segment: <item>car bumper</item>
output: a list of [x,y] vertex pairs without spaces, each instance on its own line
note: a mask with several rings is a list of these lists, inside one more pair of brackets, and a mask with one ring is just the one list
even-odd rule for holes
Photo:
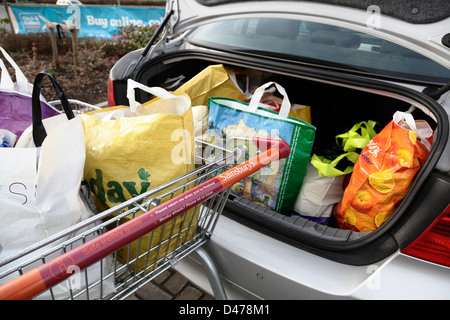
[[[277,240],[247,227],[222,215],[212,237],[205,247],[218,268],[228,299],[359,299],[450,299],[450,269],[411,258],[398,252],[387,258],[374,264],[365,266],[353,266],[331,261]],[[193,257],[188,257],[177,265],[176,269],[195,284],[209,293],[213,294],[201,264]]]

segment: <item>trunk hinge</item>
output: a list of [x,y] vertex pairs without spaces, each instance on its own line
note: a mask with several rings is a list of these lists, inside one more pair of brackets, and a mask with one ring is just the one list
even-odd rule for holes
[[441,96],[443,94],[450,90],[450,83],[447,83],[447,84],[439,88],[433,87],[428,87],[423,90],[423,93],[436,100],[437,101]]
[[[155,43],[162,31],[163,31],[174,12],[173,10],[169,10],[166,15],[163,21],[154,34],[140,55],[138,60],[130,74],[130,78],[133,78],[136,69],[141,62],[142,60],[148,53],[151,48]],[[164,42],[167,37],[167,31],[163,36],[160,42]]]

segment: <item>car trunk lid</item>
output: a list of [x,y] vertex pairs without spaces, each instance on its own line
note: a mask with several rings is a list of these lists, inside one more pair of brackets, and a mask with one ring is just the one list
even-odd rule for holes
[[[443,0],[435,1],[432,6],[423,1],[405,0],[393,2],[367,1],[343,1],[333,0],[311,1],[276,1],[210,0],[169,0],[166,7],[167,13],[171,14],[166,27],[168,35],[174,35],[208,23],[235,18],[264,17],[298,19],[314,22],[325,23],[367,33],[385,39],[414,51],[450,68],[450,37],[448,28],[450,17],[450,2]],[[333,6],[332,11],[329,6]]]

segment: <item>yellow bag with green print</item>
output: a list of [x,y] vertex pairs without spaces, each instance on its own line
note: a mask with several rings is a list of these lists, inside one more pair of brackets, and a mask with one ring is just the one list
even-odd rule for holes
[[[130,101],[130,106],[120,106],[98,110],[80,115],[84,126],[86,149],[86,158],[84,172],[84,178],[89,186],[95,202],[100,211],[105,210],[174,179],[195,169],[193,156],[194,140],[193,117],[190,99],[186,94],[174,95],[159,87],[150,88],[129,79],[128,86],[128,97]],[[135,102],[134,91],[137,87],[158,97],[153,100],[142,105]],[[138,246],[133,244],[131,250],[136,251]],[[126,258],[127,251],[119,254]],[[141,247],[148,249],[149,245],[145,246],[141,242]],[[136,252],[131,253],[136,257]]]

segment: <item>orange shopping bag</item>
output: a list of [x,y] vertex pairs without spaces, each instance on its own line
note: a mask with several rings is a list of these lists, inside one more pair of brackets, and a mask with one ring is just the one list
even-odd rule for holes
[[340,228],[363,232],[376,230],[391,216],[407,193],[417,172],[423,165],[428,156],[431,145],[432,130],[426,122],[420,122],[420,128],[410,113],[396,112],[392,120],[381,132],[376,135],[362,151],[355,165],[349,184],[346,188],[342,199],[334,209],[334,214]]

